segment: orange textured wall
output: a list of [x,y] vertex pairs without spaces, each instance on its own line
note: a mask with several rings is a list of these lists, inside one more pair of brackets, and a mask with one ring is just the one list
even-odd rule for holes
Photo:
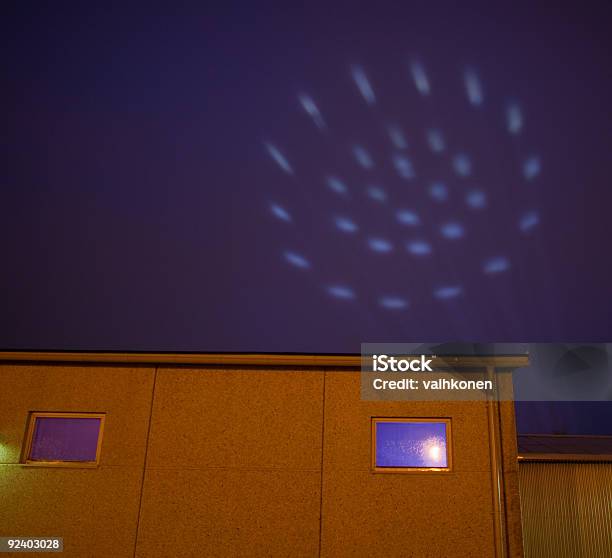
[[[486,402],[361,402],[358,371],[347,369],[161,366],[0,364],[0,536],[63,535],[66,558],[278,556],[335,557],[354,556],[383,557],[496,556],[495,523],[498,519],[493,492],[490,416]],[[447,473],[373,474],[371,470],[371,417],[451,417],[453,438],[453,472]],[[107,413],[100,466],[96,469],[68,469],[28,467],[18,463],[29,410],[34,411],[94,411]],[[497,415],[504,482],[503,550],[506,556],[521,556],[520,529],[513,416],[504,404]]]
[[[155,372],[155,368],[86,366],[0,365],[0,536],[64,536],[64,556],[68,558],[105,557],[122,558],[132,556],[135,543],[147,437]],[[99,467],[94,469],[79,468],[33,467],[18,464],[29,411],[86,411],[107,413],[103,443]]]

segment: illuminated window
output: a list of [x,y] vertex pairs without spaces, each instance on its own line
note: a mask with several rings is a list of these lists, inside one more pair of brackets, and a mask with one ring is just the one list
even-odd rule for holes
[[55,413],[31,412],[24,453],[24,463],[31,464],[65,466],[94,466],[98,464],[99,460],[104,422],[104,415],[93,413]]
[[380,418],[372,418],[372,462],[373,470],[377,472],[440,471],[451,471],[451,428],[450,419]]

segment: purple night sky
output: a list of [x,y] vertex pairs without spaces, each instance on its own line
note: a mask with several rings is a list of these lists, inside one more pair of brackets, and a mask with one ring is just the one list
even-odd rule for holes
[[[361,342],[449,341],[610,341],[612,269],[609,255],[612,160],[612,74],[610,70],[610,6],[603,3],[567,7],[515,2],[504,5],[430,2],[337,7],[236,5],[152,8],[60,3],[33,8],[21,3],[3,17],[3,203],[0,348],[37,349],[302,352],[357,353]],[[411,61],[420,63],[430,86],[426,94],[418,90]],[[442,131],[445,148],[436,154],[426,139],[429,129]],[[415,178],[404,178],[393,160],[399,154],[414,166]],[[520,106],[520,130],[508,131],[507,108]],[[274,145],[292,167],[287,173],[265,146]],[[416,211],[420,224],[409,223],[400,221],[398,210]],[[299,101],[301,94],[317,103],[314,118]],[[388,125],[400,127],[406,143],[389,138]],[[526,211],[534,211],[538,223],[520,230]],[[348,190],[343,194],[327,182],[337,175]],[[355,72],[365,75],[375,100],[359,84]],[[466,176],[458,159],[465,152],[471,166]],[[476,80],[466,92],[466,70]],[[354,155],[355,145],[365,148],[367,157]]]

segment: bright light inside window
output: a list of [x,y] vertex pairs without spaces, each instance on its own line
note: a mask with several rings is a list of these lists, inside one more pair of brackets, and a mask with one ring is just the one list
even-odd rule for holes
[[432,445],[429,449],[429,455],[431,459],[435,461],[439,461],[441,452],[440,447],[436,445]]
[[373,419],[375,451],[374,464],[376,468],[413,468],[450,469],[448,440],[450,425],[448,420],[400,419]]

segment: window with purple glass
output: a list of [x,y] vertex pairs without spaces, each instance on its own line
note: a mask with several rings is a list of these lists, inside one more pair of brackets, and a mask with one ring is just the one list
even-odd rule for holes
[[99,459],[105,415],[96,413],[53,413],[33,412],[30,416],[30,422],[26,441],[25,462],[29,464],[58,464],[96,465]]
[[449,471],[451,467],[451,444],[450,419],[382,418],[372,418],[372,462],[373,470],[379,472],[438,471]]

